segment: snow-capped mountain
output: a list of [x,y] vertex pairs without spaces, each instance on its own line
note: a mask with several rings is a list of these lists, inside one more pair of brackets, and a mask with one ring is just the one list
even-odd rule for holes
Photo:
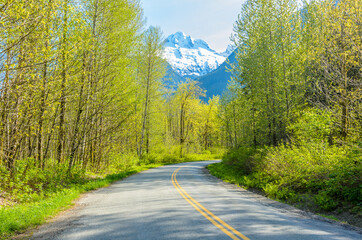
[[224,53],[219,53],[214,50],[212,50],[206,42],[198,39],[196,40],[189,36],[186,36],[183,32],[178,32],[171,35],[165,40],[165,49],[164,56],[174,70],[182,76],[189,76],[196,77],[204,75],[214,70],[220,66],[232,52],[232,47],[228,47],[228,48]]
[[236,50],[236,47],[233,45],[228,45],[228,46],[225,52],[224,52],[220,54],[227,58],[228,57]]

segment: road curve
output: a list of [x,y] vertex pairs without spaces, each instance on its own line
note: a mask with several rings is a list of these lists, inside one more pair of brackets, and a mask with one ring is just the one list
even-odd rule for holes
[[31,239],[62,239],[66,240],[105,239],[123,239],[127,240],[140,239],[144,240],[179,239],[213,239],[217,240],[230,239],[273,239],[277,240],[288,239],[296,240],[300,239],[323,240],[362,239],[361,234],[341,226],[312,218],[295,210],[282,207],[278,203],[249,192],[224,183],[208,174],[203,167],[217,161],[204,161],[166,166],[149,170],[132,176],[122,181],[117,182],[108,187],[86,194],[77,204],[75,208],[58,217],[52,222],[42,226],[34,233]]

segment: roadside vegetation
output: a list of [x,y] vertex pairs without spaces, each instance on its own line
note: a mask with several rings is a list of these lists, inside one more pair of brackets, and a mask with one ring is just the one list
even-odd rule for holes
[[[104,187],[117,180],[122,179],[130,175],[149,168],[160,166],[160,164],[136,166],[131,167],[126,170],[120,171],[116,174],[111,174],[104,177],[100,176],[85,177],[81,174],[75,175],[70,179],[61,168],[57,172],[46,171],[38,171],[38,175],[32,177],[33,179],[28,178],[17,182],[18,186],[14,186],[14,193],[12,195],[11,202],[6,202],[11,206],[0,208],[0,239],[4,239],[11,238],[14,234],[21,233],[29,227],[34,227],[43,223],[49,218],[57,214],[57,213],[70,207],[75,199],[79,197],[82,193],[102,187]],[[35,192],[31,187],[30,181],[39,183],[39,185],[47,185],[43,188],[39,188]]]
[[229,92],[223,95],[221,107],[227,144],[231,150],[223,157],[223,162],[209,167],[211,173],[225,180],[264,192],[268,197],[294,204],[305,209],[327,213],[343,214],[348,213],[355,217],[348,222],[360,225],[362,208],[362,153],[362,111],[362,69],[361,20],[362,8],[357,0],[330,1],[308,1],[299,9],[297,1],[252,0],[245,3],[235,27],[234,41],[238,47],[237,64],[233,66],[234,79],[229,83]]

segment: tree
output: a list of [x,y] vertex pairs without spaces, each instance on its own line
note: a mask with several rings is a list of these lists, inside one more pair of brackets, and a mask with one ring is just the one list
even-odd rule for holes
[[1,73],[0,92],[0,162],[11,172],[16,170],[17,160],[29,159],[27,164],[28,168],[32,158],[36,160],[36,167],[43,168],[53,165],[54,158],[59,163],[68,163],[69,174],[75,164],[81,164],[85,167],[102,167],[109,150],[120,147],[117,140],[123,136],[118,131],[127,124],[128,117],[132,112],[129,97],[136,87],[134,75],[128,74],[135,71],[136,65],[131,63],[136,52],[139,32],[142,25],[142,12],[138,1],[116,0],[84,0],[80,1],[66,0],[49,0],[25,1],[11,0],[1,5],[0,28],[0,69]]
[[143,152],[145,133],[147,133],[147,137],[146,152],[149,153],[149,134],[150,106],[152,98],[156,93],[160,85],[161,78],[165,75],[165,62],[162,58],[163,44],[163,39],[161,31],[159,28],[150,26],[145,32],[143,36],[143,45],[142,45],[139,58],[140,58],[139,63],[140,65],[139,70],[141,79],[146,82],[145,83],[146,88],[142,120],[142,125],[141,136],[138,151],[138,155],[142,156]]
[[180,154],[181,158],[183,155],[183,151],[184,145],[189,135],[192,124],[193,118],[194,105],[200,102],[199,97],[205,96],[204,90],[201,89],[197,82],[189,79],[189,80],[179,85],[176,93],[176,97],[179,105],[179,134]]
[[[300,46],[301,19],[296,2],[287,0],[253,0],[245,3],[234,28],[235,33],[234,42],[238,48],[237,59],[238,64],[233,67],[235,79],[243,86],[237,94],[240,100],[244,103],[243,111],[251,120],[248,127],[252,132],[253,145],[276,145],[281,141],[289,141],[286,129],[288,122],[293,121],[293,112],[300,107],[304,100],[305,85],[303,85],[303,76],[301,57],[303,55]],[[233,111],[235,111],[235,101],[230,101]],[[234,138],[236,143],[236,134]]]
[[336,5],[334,1],[326,1],[322,3],[311,3],[309,6],[314,8],[310,11],[315,15],[310,14],[309,19],[315,22],[316,26],[321,33],[322,39],[315,36],[312,37],[313,44],[311,52],[313,57],[311,64],[310,78],[311,90],[310,101],[313,106],[317,106],[332,112],[334,117],[336,130],[334,135],[343,142],[354,141],[361,137],[361,102],[362,56],[361,51],[362,47],[361,22],[361,8],[358,0],[344,0],[337,3]]

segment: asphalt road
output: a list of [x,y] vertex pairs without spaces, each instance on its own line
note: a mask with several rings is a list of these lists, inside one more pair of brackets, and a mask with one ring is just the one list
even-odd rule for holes
[[345,227],[318,219],[295,209],[225,183],[209,175],[204,167],[216,161],[208,161],[171,165],[149,170],[132,176],[109,187],[98,190],[85,195],[77,204],[75,208],[56,218],[54,222],[41,226],[31,239],[62,239],[66,240],[101,239],[120,239],[128,240],[139,239],[143,240],[164,239],[213,239],[217,240],[230,239],[272,239],[279,240],[286,239],[290,240],[305,239],[317,240],[322,239],[330,240],[355,239],[362,239],[361,234]]

